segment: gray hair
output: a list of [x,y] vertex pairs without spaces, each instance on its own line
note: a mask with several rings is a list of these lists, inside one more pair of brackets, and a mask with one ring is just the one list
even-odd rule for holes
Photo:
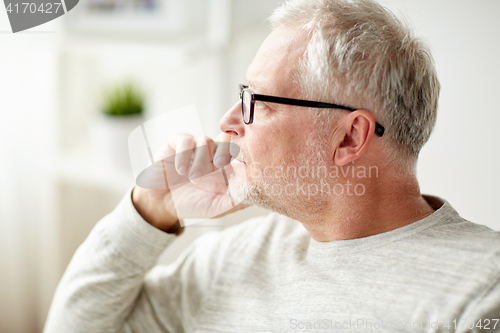
[[423,42],[414,36],[406,24],[398,19],[392,12],[372,0],[291,0],[278,7],[269,19],[274,28],[284,25],[305,29],[310,36],[305,54],[299,61],[296,68],[297,82],[304,97],[312,99],[366,109],[372,112],[377,121],[387,129],[382,139],[385,146],[394,148],[389,153],[389,161],[401,164],[414,165],[421,149],[429,138],[435,123],[440,86],[434,66],[433,60],[427,47]]

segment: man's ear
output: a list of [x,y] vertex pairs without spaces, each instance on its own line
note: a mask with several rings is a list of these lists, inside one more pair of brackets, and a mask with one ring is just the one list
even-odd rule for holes
[[334,158],[334,163],[337,165],[342,166],[361,157],[367,150],[375,131],[375,120],[373,116],[369,111],[363,110],[356,110],[347,115],[339,121],[339,134],[344,136],[335,151]]

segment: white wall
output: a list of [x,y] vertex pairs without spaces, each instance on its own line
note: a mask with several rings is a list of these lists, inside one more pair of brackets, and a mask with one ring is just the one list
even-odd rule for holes
[[421,153],[418,174],[422,192],[439,196],[448,200],[463,217],[474,222],[487,225],[496,230],[500,230],[500,213],[497,208],[500,198],[499,190],[500,186],[500,104],[498,100],[500,88],[500,2],[495,0],[385,0],[380,2],[396,13],[401,13],[408,18],[417,33],[429,42],[435,59],[442,88],[439,103],[438,119],[433,135]]
[[57,34],[53,33],[56,29],[54,22],[34,31],[14,35],[9,32],[10,28],[6,12],[0,8],[0,222],[0,333],[36,332],[45,315],[39,312],[39,300],[52,297],[44,292],[51,293],[57,282],[54,278],[54,268],[58,267],[54,249],[53,221],[50,208],[50,180],[48,176],[48,169],[53,158],[54,130],[56,102]]

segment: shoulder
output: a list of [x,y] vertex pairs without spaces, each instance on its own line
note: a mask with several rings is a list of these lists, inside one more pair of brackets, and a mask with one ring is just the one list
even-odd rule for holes
[[285,252],[293,248],[307,248],[309,240],[309,235],[301,223],[284,216],[277,213],[270,213],[270,214],[249,219],[239,224],[220,231],[212,231],[198,238],[193,246],[197,248],[196,252],[211,261],[220,268],[230,262],[237,262],[257,260],[261,263],[265,256],[276,256],[281,252]]
[[[296,242],[297,237],[307,233],[300,223],[276,213],[252,218],[241,223],[222,230],[218,230],[205,233],[192,242],[180,255],[175,262],[167,266],[163,265],[157,266],[149,276],[152,280],[162,279],[166,276],[179,275],[181,279],[190,280],[195,277],[199,284],[204,284],[204,288],[208,288],[211,283],[219,277],[224,269],[231,265],[231,270],[237,270],[242,262],[251,263],[262,262],[262,252],[276,251],[286,243],[290,244]],[[256,256],[261,257],[257,261]]]
[[434,245],[441,246],[452,250],[470,252],[471,255],[475,254],[482,255],[489,253],[498,252],[500,249],[500,231],[495,231],[486,226],[469,221],[460,216],[458,212],[453,208],[449,202],[437,197],[425,196],[427,201],[435,208],[435,213],[428,217],[426,225],[431,227],[425,229],[420,235],[421,240],[428,241],[430,246]]
[[262,251],[263,249],[274,250],[295,244],[308,236],[307,232],[300,222],[277,213],[271,213],[267,215],[250,219],[238,225],[226,229],[220,232],[220,236],[232,244],[232,250],[239,253],[243,251],[249,254],[253,251]]
[[[496,231],[486,226],[469,221],[460,216],[451,206],[449,203],[445,203],[439,210],[439,216],[437,216],[435,225],[424,232],[422,236],[426,237],[431,243],[435,243],[447,248],[472,255],[476,255],[484,257],[484,255],[500,252],[500,231]],[[432,242],[433,239],[440,242]]]
[[449,267],[459,268],[464,274],[469,275],[480,274],[494,278],[500,276],[500,231],[496,231],[486,226],[469,221],[461,217],[447,201],[443,206],[436,211],[434,224],[430,227],[417,234],[412,240],[417,242],[421,246],[422,254],[426,254],[435,258],[435,260],[446,261]]

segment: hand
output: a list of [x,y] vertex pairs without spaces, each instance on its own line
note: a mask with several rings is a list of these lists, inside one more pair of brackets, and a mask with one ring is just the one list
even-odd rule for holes
[[142,172],[137,179],[137,185],[134,189],[132,195],[133,204],[141,216],[152,225],[166,232],[180,234],[183,229],[180,225],[179,218],[203,218],[220,217],[248,206],[234,202],[227,192],[227,185],[225,181],[229,176],[232,170],[230,163],[232,149],[233,156],[237,155],[237,146],[230,144],[230,136],[222,132],[216,139],[216,143],[210,138],[195,138],[188,134],[178,134],[153,156],[155,163]]

